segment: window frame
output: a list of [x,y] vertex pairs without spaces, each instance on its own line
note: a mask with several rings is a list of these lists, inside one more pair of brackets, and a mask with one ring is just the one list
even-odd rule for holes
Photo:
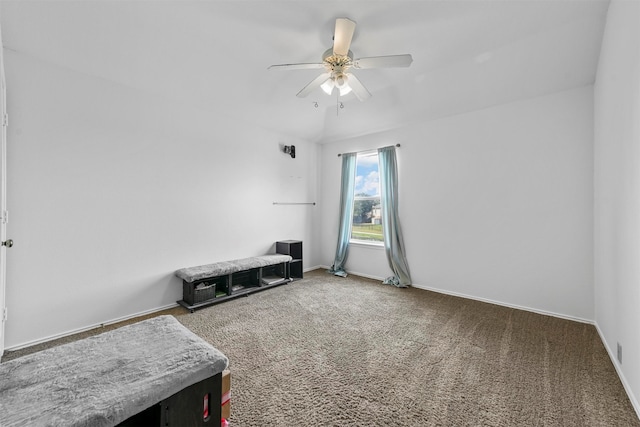
[[[354,224],[352,215],[350,226],[349,244],[351,245],[375,248],[384,248],[384,233],[382,236],[382,240],[377,240],[359,239],[353,237],[353,228]],[[357,201],[368,200],[372,200],[377,201],[379,206],[381,203],[381,194],[370,196],[357,196],[356,189],[354,188],[353,202],[354,208]],[[377,150],[373,151],[369,151],[357,153],[356,164],[356,172],[358,163],[361,157],[376,157],[377,172],[379,173],[379,158]],[[378,183],[378,193],[380,193],[379,182]]]

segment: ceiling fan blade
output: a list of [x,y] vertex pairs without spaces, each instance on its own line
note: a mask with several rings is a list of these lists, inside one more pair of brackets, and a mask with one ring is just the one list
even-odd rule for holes
[[371,94],[357,78],[356,76],[350,73],[346,74],[349,87],[350,87],[355,95],[360,101],[364,101],[372,96]]
[[272,65],[267,68],[270,69],[284,69],[288,70],[303,69],[318,69],[326,66],[322,63],[295,63],[293,64],[284,64]]
[[301,98],[306,96],[314,90],[322,85],[326,81],[331,77],[331,73],[323,73],[317,77],[303,88],[301,91],[296,94],[296,96]]
[[383,56],[360,58],[353,61],[353,67],[358,69],[377,68],[400,67],[406,67],[410,66],[413,60],[411,54],[403,54],[401,55],[395,55]]
[[347,18],[338,18],[336,20],[334,36],[334,42],[333,51],[334,55],[340,55],[345,56],[348,54],[353,35],[355,30],[356,24],[355,22]]

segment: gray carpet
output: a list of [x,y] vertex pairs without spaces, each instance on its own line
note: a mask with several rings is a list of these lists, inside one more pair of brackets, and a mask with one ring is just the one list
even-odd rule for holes
[[[593,326],[415,289],[400,289],[357,277],[338,278],[319,270],[306,274],[303,280],[214,306],[190,314],[180,310],[172,310],[180,322],[220,350],[229,358],[232,375],[232,410],[231,423],[232,427],[303,426],[640,426],[638,419]],[[6,359],[20,355],[9,353]]]

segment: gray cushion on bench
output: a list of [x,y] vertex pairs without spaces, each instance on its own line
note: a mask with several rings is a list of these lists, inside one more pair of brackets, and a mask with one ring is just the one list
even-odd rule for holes
[[205,265],[179,269],[175,273],[176,276],[190,283],[199,280],[212,277],[222,276],[236,272],[248,270],[256,268],[269,266],[291,261],[292,257],[288,255],[274,254],[276,255],[267,255],[214,263]]
[[173,316],[160,316],[105,333],[35,353],[0,364],[0,426],[113,426],[189,386],[223,371],[228,366],[228,360],[222,353],[183,326]]

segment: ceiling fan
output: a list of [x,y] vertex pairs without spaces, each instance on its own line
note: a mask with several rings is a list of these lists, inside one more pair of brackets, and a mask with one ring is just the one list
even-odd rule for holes
[[333,47],[325,51],[322,56],[322,62],[316,63],[302,63],[271,65],[268,69],[284,69],[288,70],[325,68],[325,72],[317,77],[297,93],[296,97],[305,97],[320,86],[329,96],[337,88],[340,96],[346,95],[352,91],[359,100],[363,101],[372,96],[356,76],[348,71],[352,69],[363,69],[397,67],[408,67],[412,62],[412,56],[408,54],[381,56],[353,59],[353,54],[349,49],[355,29],[356,23],[348,18],[338,18],[336,21],[333,42]]

